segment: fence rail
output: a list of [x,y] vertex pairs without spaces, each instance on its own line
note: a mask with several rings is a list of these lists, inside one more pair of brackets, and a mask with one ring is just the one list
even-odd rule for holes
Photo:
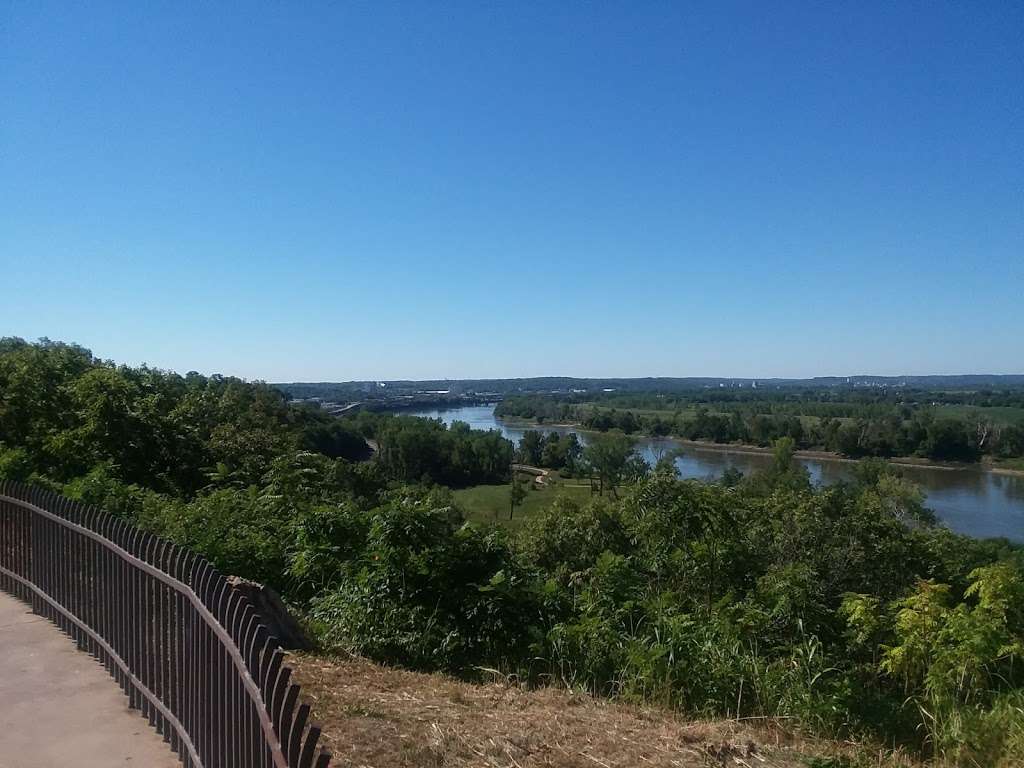
[[130,707],[138,708],[189,768],[328,768],[331,754],[317,747],[320,727],[309,723],[310,708],[299,700],[299,686],[291,681],[291,669],[283,664],[284,653],[262,625],[252,604],[202,557],[96,509],[45,490],[10,482],[0,482],[0,588],[31,604],[33,611],[50,619],[103,664],[129,697]]

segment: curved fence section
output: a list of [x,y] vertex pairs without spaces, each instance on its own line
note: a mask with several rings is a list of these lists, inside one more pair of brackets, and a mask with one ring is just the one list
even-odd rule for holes
[[284,653],[262,625],[253,606],[202,557],[103,512],[41,489],[8,482],[0,484],[0,588],[29,603],[35,612],[50,619],[103,664],[129,697],[130,706],[138,708],[189,768],[328,768],[330,754],[317,748],[321,728],[309,723],[309,706],[299,702],[299,690],[283,661]]

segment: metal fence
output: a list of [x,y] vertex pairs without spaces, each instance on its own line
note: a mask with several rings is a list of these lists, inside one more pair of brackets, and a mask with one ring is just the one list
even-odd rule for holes
[[130,706],[140,709],[188,768],[327,768],[331,754],[316,748],[321,728],[308,724],[309,706],[299,702],[299,689],[274,638],[269,636],[249,601],[202,557],[101,511],[41,489],[8,482],[0,483],[0,588],[29,603],[35,612],[50,619],[101,662],[129,697]]

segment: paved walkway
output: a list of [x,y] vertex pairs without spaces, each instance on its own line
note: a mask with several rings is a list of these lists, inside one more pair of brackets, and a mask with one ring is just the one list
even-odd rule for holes
[[137,710],[128,709],[127,698],[101,664],[88,654],[78,651],[75,643],[47,620],[33,614],[25,604],[0,591],[0,768],[114,768],[133,765],[138,768],[180,768],[177,758]]

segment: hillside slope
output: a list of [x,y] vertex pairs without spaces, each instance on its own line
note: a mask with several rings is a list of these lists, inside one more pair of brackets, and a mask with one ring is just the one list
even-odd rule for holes
[[666,711],[609,702],[555,688],[530,691],[502,682],[474,686],[442,675],[416,673],[377,665],[360,659],[333,659],[297,654],[289,659],[323,729],[337,768],[596,768],[740,766],[768,768],[793,768],[811,765],[854,765],[841,761],[810,762],[815,757],[842,755],[848,750],[841,745],[801,738],[785,731],[779,724],[726,721],[689,721]]

